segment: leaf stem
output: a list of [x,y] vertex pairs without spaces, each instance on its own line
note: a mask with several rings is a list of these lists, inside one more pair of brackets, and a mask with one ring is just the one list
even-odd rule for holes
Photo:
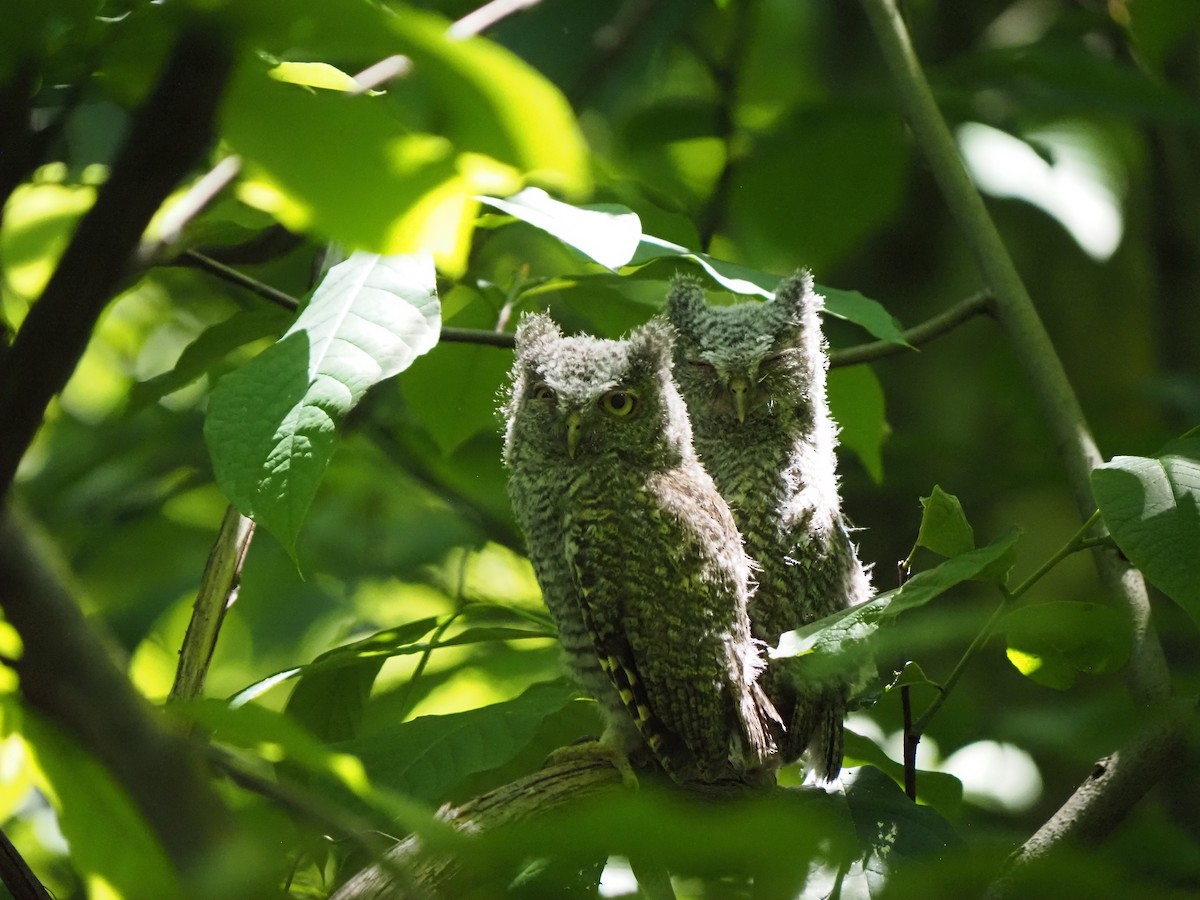
[[229,505],[206,564],[190,621],[181,646],[175,679],[169,696],[170,700],[192,699],[201,695],[225,614],[237,599],[242,568],[254,531],[254,522],[240,514],[235,507]]
[[1007,602],[1002,602],[996,608],[967,648],[943,683],[938,686],[937,694],[913,726],[913,731],[918,740],[928,727],[931,721],[945,702],[970,663],[991,637],[993,629],[1007,607]]
[[1015,599],[1021,596],[1065,558],[1083,549],[1087,546],[1098,546],[1097,541],[1104,542],[1107,538],[1089,539],[1088,534],[1100,520],[1101,514],[1097,509],[1070,539],[1057,551],[1015,588],[1009,594],[1009,599]]

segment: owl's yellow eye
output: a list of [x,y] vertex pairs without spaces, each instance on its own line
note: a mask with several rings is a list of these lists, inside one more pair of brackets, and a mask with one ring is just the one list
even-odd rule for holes
[[543,382],[538,382],[530,389],[530,396],[532,400],[539,401],[555,401],[557,394],[550,386]]
[[630,390],[617,389],[608,392],[601,397],[600,404],[604,411],[616,417],[628,417],[634,413],[638,405],[638,396]]

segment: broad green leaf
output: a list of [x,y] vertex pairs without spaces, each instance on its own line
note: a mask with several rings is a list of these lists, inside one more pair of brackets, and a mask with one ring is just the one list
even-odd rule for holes
[[272,79],[254,66],[244,66],[231,85],[223,108],[223,134],[230,145],[244,160],[243,177],[237,185],[241,200],[270,213],[295,232],[315,231],[349,246],[389,254],[432,252],[442,268],[454,274],[464,267],[472,225],[478,205],[474,195],[484,191],[510,191],[518,186],[516,171],[478,154],[464,153],[444,136],[403,130],[377,98],[331,91],[310,91]]
[[[698,265],[709,278],[722,288],[735,294],[769,299],[780,281],[780,276],[714,258],[651,235],[643,234],[638,249],[629,265],[637,267],[645,266],[656,260],[678,258]],[[881,304],[855,291],[845,291],[817,284],[816,289],[825,299],[824,310],[826,314],[854,323],[881,340],[908,346],[900,326]]]
[[[958,778],[947,773],[918,769],[916,778],[918,802],[935,807],[943,816],[955,816],[961,807],[964,787]],[[846,728],[844,735],[846,756],[860,763],[866,763],[884,773],[899,785],[903,785],[904,769],[902,764],[893,760],[873,741]]]
[[863,464],[873,481],[878,485],[883,479],[882,456],[882,443],[892,431],[885,417],[885,398],[880,384],[872,369],[864,364],[830,370],[828,377],[827,388],[830,407],[839,428],[839,441],[841,445],[853,451]]
[[[348,753],[326,747],[309,734],[290,717],[254,704],[232,707],[218,700],[208,699],[173,704],[170,711],[207,729],[211,741],[234,747],[242,748],[268,763],[285,764],[280,771],[287,773],[303,772],[332,793],[342,792],[361,801],[375,813],[421,834],[443,836],[446,829],[429,810],[419,804],[371,784],[360,761]],[[290,778],[289,789],[300,790],[303,786]],[[328,802],[328,797],[322,797],[319,802]]]
[[[436,351],[419,360],[398,381],[399,391],[415,417],[434,440],[443,454],[448,456],[475,435],[483,431],[495,434],[497,426],[498,387],[505,383],[512,361],[512,354],[494,347],[473,344],[442,342]],[[445,324],[454,327],[493,329],[498,315],[491,305],[475,291],[457,285],[443,299],[443,313],[459,302],[466,301],[456,315],[446,317]]]
[[826,299],[825,308],[829,314],[858,325],[877,338],[894,344],[910,347],[897,320],[878,302],[863,295],[857,291],[843,290],[822,286],[818,289]]
[[596,262],[614,271],[630,262],[642,238],[642,226],[637,214],[625,207],[614,204],[601,204],[578,207],[555,200],[540,188],[528,188],[508,198],[478,197],[482,202],[551,234]]
[[1196,623],[1200,624],[1200,438],[1190,437],[1171,442],[1156,458],[1119,456],[1092,471],[1092,484],[1094,493],[1108,529],[1120,549],[1145,575],[1148,580],[1183,607]]
[[57,812],[57,823],[69,844],[72,863],[81,873],[102,878],[122,897],[182,897],[183,893],[174,870],[164,850],[128,794],[96,760],[63,735],[59,730],[26,709],[24,716],[24,734],[38,772],[35,779]]
[[861,861],[871,896],[881,893],[891,873],[906,864],[925,858],[937,858],[952,850],[963,846],[963,842],[948,822],[931,807],[918,805],[910,800],[891,778],[871,765],[841,775],[842,786],[860,844],[866,850]]
[[360,757],[372,780],[415,798],[427,801],[441,801],[458,782],[475,773],[499,766],[516,754],[532,739],[543,719],[567,705],[575,694],[574,688],[564,680],[533,685],[515,699],[464,712],[439,716],[424,716],[380,730],[361,739],[342,744],[341,748]]
[[1004,616],[996,629],[1006,635],[1008,659],[1020,672],[1039,684],[1061,690],[1072,687],[1079,672],[1098,675],[1115,671],[1126,663],[1131,647],[1131,637],[1125,620],[1112,608],[1093,603],[1067,602],[1049,602],[1015,609]]
[[805,671],[815,674],[838,673],[856,679],[863,668],[869,666],[870,644],[883,624],[907,610],[921,606],[965,581],[976,578],[984,571],[1010,558],[1019,533],[1015,529],[989,545],[952,558],[931,569],[918,573],[900,588],[881,594],[871,600],[812,623],[800,629],[782,634],[777,648],[769,650],[770,659],[777,660],[805,657]]
[[434,347],[440,334],[440,313],[432,261],[427,255],[383,257],[357,252],[331,270],[297,320],[280,341],[219,382],[211,396],[204,432],[219,485],[238,509],[272,532],[295,559],[295,539],[337,443],[336,429],[370,386],[407,368],[416,357]]
[[918,663],[911,661],[907,661],[889,687],[896,688],[917,685],[930,685],[936,688],[941,685],[926,674]]
[[284,332],[290,317],[286,311],[278,307],[265,305],[236,313],[229,318],[208,328],[185,347],[173,368],[148,380],[135,383],[130,390],[128,408],[130,412],[135,412],[202,377],[227,357],[234,350],[245,345]]
[[967,520],[957,497],[942,490],[939,485],[934,485],[930,496],[920,498],[923,511],[917,542],[918,546],[923,546],[944,557],[954,557],[973,550],[975,546],[973,529]]
[[[399,40],[399,51],[411,56],[416,74],[425,73],[444,106],[448,136],[459,149],[486,155],[519,170],[538,183],[575,197],[585,195],[591,188],[589,153],[568,100],[552,83],[521,59],[499,45],[482,38],[456,39],[448,33],[446,20],[417,9],[393,4],[388,24]],[[483,186],[477,193],[510,193]]]
[[356,735],[376,676],[391,654],[387,651],[406,647],[424,637],[438,625],[437,617],[430,617],[393,628],[352,644],[337,648],[319,656],[309,665],[300,669],[301,675],[284,709],[317,738],[329,742],[348,740]]

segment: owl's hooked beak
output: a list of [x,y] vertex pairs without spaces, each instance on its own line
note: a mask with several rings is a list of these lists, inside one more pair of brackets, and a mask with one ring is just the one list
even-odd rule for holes
[[741,375],[730,377],[728,386],[731,393],[737,418],[740,424],[744,422],[750,399],[750,383],[748,377]]
[[574,460],[582,429],[582,414],[577,410],[573,410],[568,414],[567,421],[567,446],[569,457]]

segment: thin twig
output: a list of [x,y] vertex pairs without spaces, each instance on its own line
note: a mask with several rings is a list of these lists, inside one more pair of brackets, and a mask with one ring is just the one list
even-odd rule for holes
[[239,286],[276,305],[291,311],[297,310],[300,304],[299,300],[292,296],[194,250],[185,250],[181,255],[181,259],[189,264],[206,271],[232,284]]
[[478,35],[492,27],[508,16],[537,5],[542,0],[492,0],[454,22],[446,32],[451,39],[459,40]]
[[904,786],[906,795],[915,802],[917,798],[916,771],[916,756],[921,734],[913,729],[911,694],[910,685],[905,684],[901,688],[901,698],[903,721],[903,749]]
[[186,633],[180,651],[175,679],[170,694],[170,700],[192,699],[202,694],[207,673],[225,614],[237,599],[242,568],[255,528],[254,522],[239,513],[235,507],[229,505],[208,559]]
[[1095,539],[1089,539],[1089,535],[1101,519],[1101,513],[1097,509],[1069,540],[1010,593],[1010,598],[1015,599],[1023,595],[1037,582],[1065,558],[1089,546],[1096,546]]
[[157,238],[143,240],[135,253],[135,263],[139,268],[150,266],[172,246],[178,242],[186,225],[196,216],[211,204],[241,171],[241,158],[231,154],[220,161],[194,184],[190,190],[163,214]]
[[980,291],[957,303],[948,309],[915,326],[903,331],[903,337],[910,346],[887,341],[878,341],[859,345],[832,352],[830,356],[830,367],[836,367],[853,365],[873,361],[908,352],[914,347],[919,347],[950,331],[974,317],[990,313],[990,294],[986,291]]
[[396,54],[385,58],[377,62],[352,77],[357,86],[350,94],[362,94],[377,88],[390,81],[408,75],[412,69],[412,62],[408,57]]
[[31,308],[0,368],[0,419],[4,429],[0,444],[0,498],[6,494],[21,459],[41,425],[49,402],[65,387],[87,345],[99,317],[128,273],[134,252],[149,221],[176,185],[186,176],[210,144],[217,107],[233,64],[234,51],[224,36],[202,25],[184,31],[176,42],[149,97],[135,115],[130,131],[93,206],[83,217],[38,301]]
[[931,721],[948,698],[950,693],[966,670],[969,664],[992,636],[993,631],[1001,616],[1007,607],[1007,603],[1000,603],[964,652],[945,681],[940,685],[934,698],[926,709],[913,725],[913,730],[918,737],[925,733]]

